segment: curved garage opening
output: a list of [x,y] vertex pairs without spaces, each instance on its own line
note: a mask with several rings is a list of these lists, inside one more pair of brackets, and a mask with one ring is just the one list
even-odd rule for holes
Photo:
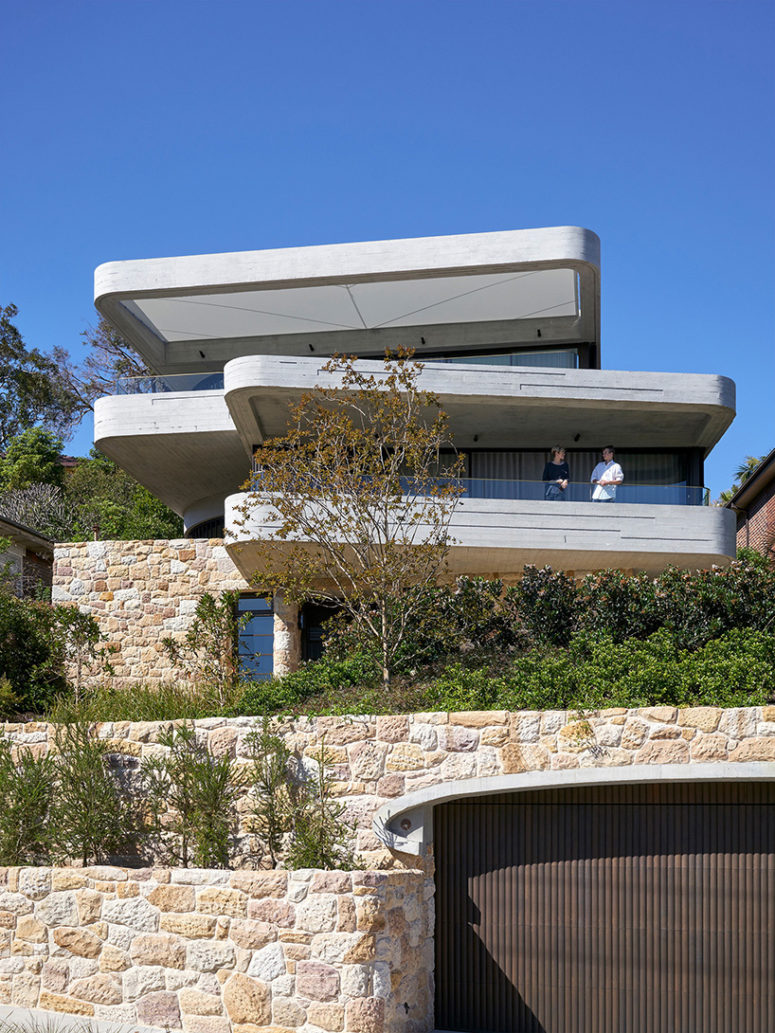
[[434,808],[436,875],[436,1029],[471,1033],[772,1033],[775,1019],[775,782],[689,782],[576,787],[463,798]]

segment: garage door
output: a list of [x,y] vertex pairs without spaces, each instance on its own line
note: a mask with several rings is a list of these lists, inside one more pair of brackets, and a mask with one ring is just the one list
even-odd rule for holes
[[771,1033],[775,1028],[775,783],[689,783],[577,788],[464,799],[436,806],[434,817],[436,876],[436,1029],[476,1033]]

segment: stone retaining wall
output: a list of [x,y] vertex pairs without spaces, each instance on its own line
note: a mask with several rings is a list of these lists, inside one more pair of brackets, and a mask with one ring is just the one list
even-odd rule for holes
[[[684,764],[722,762],[775,761],[775,706],[729,709],[702,707],[680,709],[665,706],[626,710],[615,708],[585,715],[562,711],[532,712],[488,711],[382,716],[295,718],[272,723],[291,749],[310,767],[324,740],[334,778],[333,793],[346,804],[346,819],[354,825],[353,845],[369,867],[393,863],[393,859],[374,834],[371,821],[378,808],[390,800],[442,782],[503,775],[525,771],[624,766],[634,764]],[[158,736],[170,723],[116,723],[97,724],[96,731],[129,766],[159,753]],[[256,717],[203,719],[193,723],[215,754],[232,756],[237,764],[248,763],[245,737],[261,723]],[[0,726],[18,748],[25,744],[40,754],[48,749],[54,728],[41,722]],[[260,845],[250,837],[248,819],[243,817],[241,847],[245,864],[261,864]]]
[[[224,591],[252,591],[229,557],[222,539],[180,540],[106,541],[60,544],[55,546],[52,592],[53,602],[74,604],[95,617],[111,648],[112,686],[124,688],[140,683],[151,685],[183,679],[161,647],[162,638],[182,639],[191,623],[198,602],[207,591],[218,597]],[[274,638],[274,671],[280,673],[295,668],[299,661],[300,639],[297,607],[286,606],[280,597],[275,597]],[[84,685],[104,683],[108,678],[97,669],[84,675]]]
[[188,1033],[228,1033],[346,1031],[357,1033],[425,1033],[433,1028],[433,930],[432,887],[421,872],[324,872],[316,870],[245,872],[98,867],[82,869],[0,868],[0,1003],[118,1023],[132,1023]]

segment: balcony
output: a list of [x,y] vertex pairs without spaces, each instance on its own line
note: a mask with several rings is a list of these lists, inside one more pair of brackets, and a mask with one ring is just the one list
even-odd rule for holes
[[[517,578],[526,564],[545,565],[578,573],[610,568],[645,572],[655,575],[670,565],[693,569],[727,565],[735,554],[735,519],[731,511],[703,504],[708,499],[705,489],[674,485],[622,485],[614,503],[591,502],[589,484],[569,485],[570,498],[562,502],[543,500],[544,483],[472,480],[462,481],[464,489],[449,526],[452,543],[448,557],[449,576],[462,575]],[[226,549],[245,577],[250,578],[258,568],[258,553],[250,544],[273,538],[278,526],[270,501],[240,493],[227,497],[225,504]],[[274,551],[281,558],[285,544],[278,542]]]

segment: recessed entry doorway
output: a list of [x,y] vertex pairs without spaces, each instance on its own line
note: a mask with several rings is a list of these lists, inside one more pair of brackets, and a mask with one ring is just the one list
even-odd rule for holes
[[460,799],[434,807],[434,845],[436,865],[436,1029],[476,1033],[771,1033],[775,1028],[775,782],[729,782],[631,784],[551,789]]

